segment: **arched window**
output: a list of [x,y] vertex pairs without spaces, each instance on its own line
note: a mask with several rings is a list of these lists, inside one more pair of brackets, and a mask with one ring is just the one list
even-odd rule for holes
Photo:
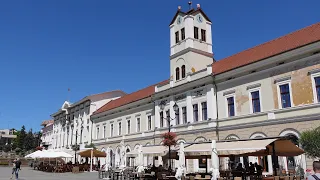
[[176,80],[179,80],[180,78],[180,71],[178,66],[176,69]]
[[182,78],[185,78],[186,74],[185,69],[185,65],[182,65],[181,68],[182,74]]

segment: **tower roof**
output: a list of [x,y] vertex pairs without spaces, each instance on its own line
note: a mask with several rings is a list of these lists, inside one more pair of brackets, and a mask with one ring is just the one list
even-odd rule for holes
[[186,12],[181,11],[180,5],[177,11],[170,24],[168,25],[170,26],[174,23],[178,15],[181,14],[184,16],[187,15],[193,15],[200,12],[207,21],[211,22],[211,20],[209,18],[204,12],[201,8],[199,4],[197,8],[198,9],[195,9],[193,8]]

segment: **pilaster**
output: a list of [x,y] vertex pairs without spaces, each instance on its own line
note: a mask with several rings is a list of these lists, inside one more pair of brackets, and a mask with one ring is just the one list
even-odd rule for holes
[[187,101],[187,121],[191,123],[192,125],[193,121],[193,112],[192,103],[192,99],[191,92],[187,92],[187,99],[186,97]]
[[159,103],[157,100],[155,104],[154,120],[154,126],[155,128],[159,128],[160,126],[160,113],[159,115],[160,111]]
[[207,102],[207,107],[208,119],[215,119],[217,118],[216,113],[217,115],[216,110],[217,112],[216,103],[216,98],[214,92],[215,90],[213,84],[209,84],[207,87],[207,96],[206,94]]

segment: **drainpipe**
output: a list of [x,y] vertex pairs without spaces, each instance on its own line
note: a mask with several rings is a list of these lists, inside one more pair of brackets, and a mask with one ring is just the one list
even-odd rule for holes
[[217,86],[215,82],[215,78],[213,74],[212,77],[213,75],[213,83],[215,91],[213,92],[215,92],[216,104],[216,135],[218,139],[218,141],[220,140],[219,133],[219,123],[218,118],[219,120],[218,105],[217,90]]

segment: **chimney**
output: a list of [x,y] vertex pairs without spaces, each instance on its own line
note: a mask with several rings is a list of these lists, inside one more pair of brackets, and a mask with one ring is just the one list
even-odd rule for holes
[[200,4],[197,4],[197,9],[200,9]]

